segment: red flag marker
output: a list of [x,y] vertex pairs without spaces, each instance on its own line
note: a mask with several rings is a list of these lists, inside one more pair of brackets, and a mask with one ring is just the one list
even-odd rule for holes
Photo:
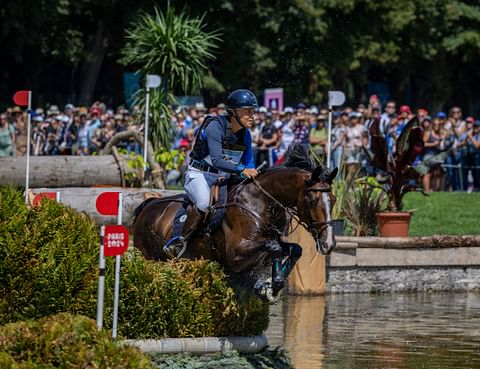
[[118,215],[119,205],[119,192],[103,192],[97,197],[96,202],[96,207],[99,214],[105,215],[109,215],[113,216]]
[[21,106],[28,106],[29,104],[29,97],[30,91],[26,90],[22,90],[24,91],[17,91],[13,97],[13,99],[16,105]]
[[35,195],[32,206],[39,206],[41,202],[42,198],[48,198],[54,200],[56,200],[57,193],[55,192],[45,192]]

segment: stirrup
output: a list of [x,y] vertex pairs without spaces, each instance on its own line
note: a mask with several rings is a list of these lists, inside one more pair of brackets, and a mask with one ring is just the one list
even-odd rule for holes
[[[177,259],[181,257],[185,252],[187,248],[187,242],[183,236],[176,236],[172,238],[163,246],[163,250],[166,255],[172,259]],[[182,243],[182,247],[179,252],[178,252],[176,256],[172,250],[171,246],[175,241],[179,241]]]

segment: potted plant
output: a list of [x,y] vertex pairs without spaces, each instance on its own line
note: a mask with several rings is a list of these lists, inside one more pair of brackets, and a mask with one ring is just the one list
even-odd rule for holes
[[416,116],[406,124],[406,125],[397,141],[395,150],[391,153],[388,152],[386,139],[380,130],[380,120],[377,119],[373,121],[368,129],[370,140],[370,150],[367,152],[371,165],[378,169],[377,180],[388,197],[387,211],[378,213],[378,218],[380,235],[384,237],[404,237],[408,236],[408,230],[410,222],[411,212],[402,212],[403,206],[402,199],[406,193],[419,190],[415,184],[420,175],[413,165],[418,156],[422,154],[424,149],[423,134],[423,130]]

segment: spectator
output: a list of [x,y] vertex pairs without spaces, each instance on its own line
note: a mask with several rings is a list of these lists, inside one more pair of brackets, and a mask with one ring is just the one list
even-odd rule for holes
[[[423,139],[425,148],[424,161],[427,162],[441,152],[441,142],[442,138],[440,121],[438,119],[434,119],[433,124],[424,133]],[[439,191],[443,186],[443,172],[441,166],[437,163],[432,163],[428,172],[422,177],[423,187],[425,192],[432,192],[432,190]]]
[[362,138],[364,130],[364,126],[360,122],[360,115],[356,112],[351,112],[349,118],[349,123],[346,129],[345,159],[345,162],[347,173],[353,174],[359,172],[360,166],[362,159],[362,149],[363,145]]
[[265,115],[265,121],[261,128],[257,144],[256,158],[255,160],[258,165],[264,161],[267,161],[267,166],[272,166],[276,159],[276,154],[274,153],[274,149],[277,145],[278,136],[277,131],[273,124],[272,115],[269,111]]
[[0,114],[0,157],[13,156],[15,155],[14,145],[15,143],[15,130],[12,124],[8,122],[8,118],[7,114]]
[[314,126],[311,130],[309,136],[309,140],[311,147],[312,152],[316,155],[320,163],[324,166],[325,162],[326,146],[328,138],[328,131],[326,127],[326,123],[327,117],[323,115],[318,115]]

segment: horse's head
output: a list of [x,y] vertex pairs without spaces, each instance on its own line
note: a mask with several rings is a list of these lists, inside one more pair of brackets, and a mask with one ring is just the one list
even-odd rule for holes
[[297,206],[300,218],[314,238],[316,242],[318,251],[324,254],[330,253],[335,245],[335,241],[330,217],[331,211],[335,202],[335,197],[333,196],[331,186],[333,181],[338,171],[337,167],[331,171],[318,166],[305,181],[302,195]]

